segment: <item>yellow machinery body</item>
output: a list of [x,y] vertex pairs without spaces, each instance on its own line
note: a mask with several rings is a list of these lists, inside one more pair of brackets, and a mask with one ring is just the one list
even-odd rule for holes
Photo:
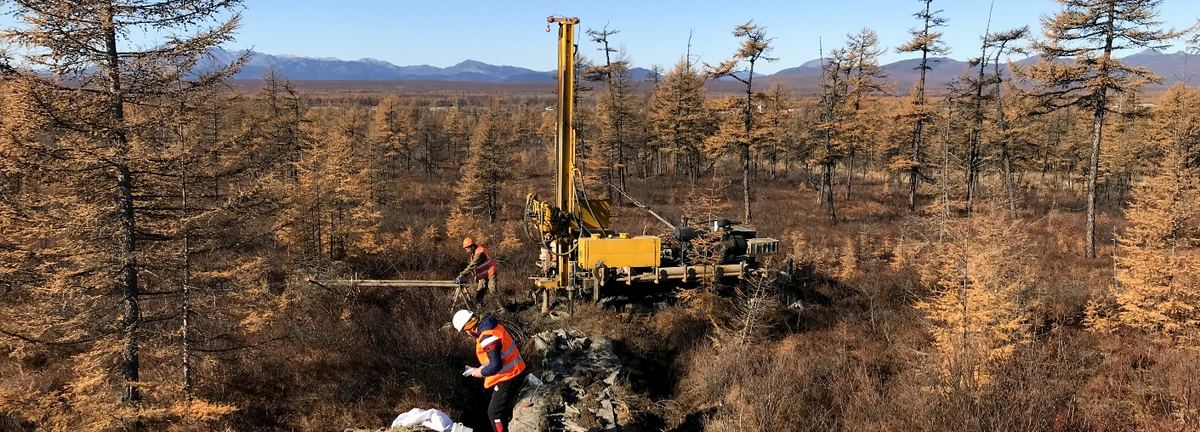
[[578,240],[578,254],[577,265],[584,269],[592,269],[602,266],[610,268],[631,267],[658,267],[661,263],[661,238],[654,236],[644,236],[628,237],[625,233],[616,238],[602,238],[598,235]]
[[549,203],[536,200],[536,194],[530,194],[527,198],[527,210],[533,212],[539,231],[544,235],[546,241],[557,240],[552,234],[562,232],[585,232],[595,234],[610,234],[606,227],[609,223],[611,211],[611,200],[603,199],[596,199],[576,201],[573,210],[570,215],[564,214]]
[[756,232],[742,227],[720,226],[714,221],[714,233],[719,228],[729,247],[722,246],[721,254],[740,247],[741,252],[727,262],[700,264],[690,262],[684,244],[705,233],[690,227],[676,227],[655,213],[649,212],[672,229],[678,246],[664,245],[660,237],[617,235],[609,226],[611,201],[588,199],[583,183],[583,174],[575,167],[576,137],[574,114],[576,69],[575,26],[580,23],[578,18],[550,16],[547,22],[558,26],[558,71],[556,87],[555,179],[554,200],[540,201],[536,194],[528,194],[526,202],[526,229],[532,239],[535,226],[542,249],[542,274],[530,278],[542,290],[542,312],[549,312],[549,291],[562,289],[567,291],[572,306],[575,291],[591,289],[594,300],[599,301],[599,287],[609,282],[621,282],[630,285],[636,282],[660,283],[671,280],[686,282],[705,277],[742,277],[752,270],[754,254],[778,251],[777,239],[755,239]]

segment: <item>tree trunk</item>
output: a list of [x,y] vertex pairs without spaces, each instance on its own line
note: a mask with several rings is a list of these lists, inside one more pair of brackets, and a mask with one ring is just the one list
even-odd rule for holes
[[826,155],[826,160],[823,165],[822,180],[822,186],[825,204],[827,207],[827,213],[831,222],[836,222],[836,217],[834,201],[834,193],[832,185],[834,162],[831,151],[830,130],[825,130],[824,147]]
[[[1096,200],[1099,160],[1102,138],[1102,130],[1105,111],[1107,107],[1107,87],[1101,86],[1096,92],[1094,111],[1092,150],[1089,165],[1087,188],[1087,207],[1085,237],[1085,256],[1089,259],[1096,258],[1095,246]],[[1107,15],[1106,36],[1103,58],[1107,59],[1111,57],[1114,44],[1114,29],[1116,17],[1116,2],[1110,4]],[[1102,63],[1100,75],[1107,78],[1113,73]]]
[[190,333],[190,316],[191,312],[190,303],[190,280],[191,272],[190,239],[188,205],[188,189],[186,165],[181,176],[181,188],[183,227],[183,249],[182,254],[183,262],[182,289],[182,322],[181,327],[182,359],[183,391],[185,398],[191,399],[193,385],[193,373],[190,361],[190,347],[189,343]]
[[1018,216],[1015,203],[1015,187],[1013,179],[1011,155],[1009,151],[1006,133],[1007,129],[1003,103],[1003,96],[1001,92],[1000,85],[999,57],[1003,50],[1003,46],[997,53],[997,57],[994,63],[995,73],[997,81],[995,95],[997,102],[997,124],[1000,134],[1000,138],[998,142],[1000,146],[1004,181],[1010,216],[1011,220],[1016,220]]
[[433,172],[436,162],[434,155],[433,141],[429,136],[422,134],[426,155],[425,173],[427,178],[432,177]]
[[[624,154],[624,145],[621,130],[621,124],[618,122],[615,126],[617,142],[617,174],[619,183],[617,187],[618,191],[624,193],[626,190],[626,162]],[[618,204],[622,203],[623,195],[619,194],[615,202]]]
[[833,173],[833,162],[829,161],[824,164],[823,169],[823,187],[825,198],[825,202],[827,209],[827,213],[831,222],[836,222],[836,217],[834,201],[834,193],[832,185]]
[[1003,168],[1003,173],[1005,186],[1009,209],[1010,216],[1012,220],[1016,220],[1018,216],[1015,204],[1015,186],[1013,180],[1011,161],[1011,156],[1008,151],[1007,143],[1003,141],[1000,142]]
[[751,135],[752,123],[752,99],[753,93],[752,88],[752,84],[754,69],[754,62],[752,59],[747,74],[746,104],[744,108],[744,126],[746,137],[746,141],[741,147],[741,154],[743,174],[744,211],[745,223],[750,223],[752,219],[750,200],[750,147],[752,143]]
[[741,146],[741,153],[743,177],[744,211],[745,209],[745,222],[749,223],[752,219],[750,196],[750,149],[748,144]]
[[851,147],[848,157],[848,163],[846,177],[846,190],[844,200],[850,200],[851,196],[852,184],[854,167],[855,153],[855,149]]
[[[139,340],[138,333],[141,321],[139,298],[135,208],[133,198],[133,181],[130,168],[124,161],[118,160],[114,162],[116,174],[116,204],[120,227],[118,231],[122,264],[121,275],[123,298],[123,313],[120,334],[123,341],[121,370],[125,385],[122,401],[127,406],[135,406],[141,399],[141,393],[134,383],[139,382]],[[121,64],[116,40],[115,17],[115,5],[108,4],[102,14],[102,28],[106,47],[106,62],[103,66],[108,77],[109,114],[115,127],[111,138],[122,156],[128,152],[128,140],[124,130],[123,90],[121,82]]]
[[[140,344],[138,333],[141,321],[139,301],[138,268],[136,253],[136,229],[134,207],[132,193],[133,188],[130,170],[125,165],[117,167],[117,205],[121,224],[120,237],[122,260],[121,279],[123,283],[123,298],[124,308],[120,335],[124,342],[122,352],[122,377],[126,381],[123,402],[131,407],[141,400],[141,393],[134,383],[139,382],[139,352]],[[125,134],[120,133],[122,140]]]
[[778,147],[777,142],[772,141],[772,144],[770,161],[769,174],[771,180],[777,180],[777,171]]
[[[909,188],[909,211],[915,211],[916,205],[916,196],[920,174],[921,151],[921,141],[924,123],[924,116],[918,114],[912,137],[913,165],[910,171]],[[922,107],[925,103],[925,86],[927,71],[927,64],[929,49],[927,45],[922,51],[922,56],[919,69],[920,69],[916,105]],[[930,27],[929,8],[929,2],[925,4],[924,35],[928,35]]]
[[949,147],[953,110],[953,100],[950,101],[951,106],[948,111],[943,140],[942,151],[942,161],[940,185],[942,196],[942,207],[941,224],[938,242],[942,242],[947,231],[951,213],[949,199],[949,180],[950,152]]
[[977,120],[976,126],[971,133],[970,145],[968,150],[966,184],[967,188],[966,193],[966,211],[969,215],[973,209],[973,201],[977,196],[979,156],[980,138],[980,129],[982,126],[982,115]]
[[918,119],[915,126],[912,143],[913,157],[913,166],[910,170],[909,187],[909,211],[915,211],[916,205],[916,195],[920,173],[919,169],[921,137],[923,126],[923,121]]
[[1096,200],[1099,158],[1101,146],[1103,121],[1106,99],[1106,91],[1102,89],[1099,93],[1099,101],[1094,114],[1092,145],[1087,186],[1087,207],[1085,237],[1085,257],[1091,259],[1096,258],[1095,243],[1096,213]]

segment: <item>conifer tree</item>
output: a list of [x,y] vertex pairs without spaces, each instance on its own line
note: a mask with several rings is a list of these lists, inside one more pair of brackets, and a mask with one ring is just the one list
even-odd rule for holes
[[[226,66],[203,61],[208,50],[232,39],[241,1],[164,1],[151,4],[141,1],[12,1],[5,4],[20,23],[0,33],[5,41],[25,47],[23,63],[52,72],[52,78],[10,69],[4,78],[4,139],[0,140],[0,157],[19,186],[12,191],[20,198],[14,218],[0,227],[1,242],[21,241],[16,263],[32,264],[23,270],[17,292],[5,299],[5,315],[32,317],[1,329],[0,343],[11,349],[27,350],[36,347],[73,346],[70,360],[75,376],[39,397],[54,394],[73,403],[43,411],[34,404],[18,410],[97,430],[125,427],[142,428],[168,417],[174,402],[197,407],[203,402],[190,400],[191,371],[185,371],[180,380],[142,372],[168,357],[174,366],[178,360],[172,334],[181,329],[174,317],[189,307],[173,303],[180,279],[178,239],[191,239],[191,206],[179,206],[180,194],[198,190],[183,180],[197,180],[195,173],[210,172],[207,182],[220,194],[216,175],[251,172],[247,167],[221,166],[220,116],[197,114],[203,103],[221,103],[215,88],[239,69],[246,56]],[[148,40],[162,39],[154,49],[137,49]],[[169,394],[170,389],[183,389],[185,397]],[[195,133],[176,133],[187,127],[199,128]]]
[[[1128,49],[1160,49],[1169,46],[1168,42],[1181,34],[1177,30],[1161,30],[1157,15],[1161,0],[1057,0],[1064,8],[1043,22],[1043,39],[1034,41],[1033,46],[1041,60],[1027,69],[1020,69],[1022,74],[1040,85],[1034,94],[1041,101],[1044,110],[1054,110],[1069,106],[1078,106],[1091,114],[1091,147],[1086,186],[1087,202],[1085,235],[1085,257],[1095,259],[1096,194],[1105,115],[1112,109],[1109,99],[1110,92],[1122,93],[1143,82],[1160,82],[1161,78],[1146,68],[1129,66],[1113,56],[1115,52]],[[1061,58],[1072,58],[1072,62],[1063,62]]]
[[[142,205],[153,224],[142,224],[158,233],[156,253],[165,268],[176,267],[179,271],[155,270],[155,302],[143,302],[148,306],[177,301],[177,305],[144,309],[155,333],[164,333],[175,346],[156,346],[146,351],[159,358],[181,358],[184,406],[191,411],[183,416],[201,418],[220,411],[231,412],[233,407],[214,406],[195,396],[209,390],[225,365],[215,357],[221,353],[241,352],[270,338],[275,298],[265,275],[278,272],[283,263],[268,258],[261,252],[275,248],[276,234],[269,222],[291,183],[287,170],[280,168],[291,163],[287,141],[261,140],[259,128],[267,129],[241,97],[218,88],[212,88],[181,101],[166,138],[169,157],[159,159],[159,173],[175,173],[171,176],[156,175],[166,181],[142,182]],[[179,288],[173,292],[163,289],[173,285]],[[178,321],[178,333],[170,331]],[[158,370],[174,367],[158,364]]]
[[1107,330],[1122,327],[1149,334],[1170,343],[1193,347],[1200,346],[1200,170],[1196,158],[1200,148],[1200,112],[1196,108],[1200,102],[1200,93],[1179,82],[1161,97],[1155,115],[1154,136],[1164,156],[1158,173],[1136,188],[1134,198],[1125,214],[1132,225],[1120,238],[1116,260],[1118,268],[1115,298],[1117,311],[1106,310],[1101,302],[1094,302],[1089,309],[1088,322],[1094,329]]
[[[1011,145],[1012,136],[1009,132],[1009,125],[1005,110],[1005,97],[1004,90],[1007,84],[1011,85],[1011,75],[1005,79],[1000,68],[1001,57],[1014,53],[1024,54],[1024,47],[1014,46],[1014,42],[1027,37],[1029,30],[1027,25],[1016,29],[990,34],[990,46],[994,48],[993,69],[993,82],[995,87],[992,91],[992,97],[995,102],[996,113],[997,145],[1000,151],[1000,156],[1002,167],[1002,173],[1010,216],[1013,220],[1017,220],[1017,214],[1013,166],[1013,155]],[[1016,94],[1014,90],[1009,94]]]
[[421,160],[426,178],[431,177],[441,161],[441,148],[443,140],[440,134],[442,130],[439,118],[428,111],[429,107],[422,103],[414,108],[419,113],[413,127],[414,142],[421,150]]
[[[37,166],[52,176],[38,178],[44,203],[36,207],[51,213],[24,213],[29,219],[17,230],[39,229],[49,242],[30,250],[45,259],[38,275],[41,284],[75,304],[63,309],[42,309],[34,337],[18,338],[26,343],[96,342],[95,348],[80,357],[79,370],[96,375],[82,378],[69,392],[79,395],[75,409],[91,406],[90,428],[118,427],[114,421],[141,428],[136,411],[143,399],[141,350],[151,335],[146,329],[143,294],[148,283],[139,274],[159,263],[153,251],[159,238],[152,210],[142,206],[155,176],[162,175],[159,163],[169,152],[158,134],[179,111],[169,108],[187,95],[206,92],[236,71],[245,58],[230,65],[199,66],[205,52],[231,39],[238,22],[239,0],[118,1],[16,0],[5,4],[21,23],[0,33],[0,39],[26,47],[24,63],[53,72],[53,79],[13,70],[6,78],[11,105],[5,119],[20,119],[24,122],[5,122],[5,127],[18,129],[1,153],[27,167]],[[123,409],[112,408],[109,389],[120,388]],[[46,305],[37,299],[37,289],[30,292],[28,314]],[[137,50],[145,38],[162,40],[154,49]],[[103,365],[116,363],[117,376],[110,376]],[[217,18],[233,12],[226,21]],[[113,334],[119,343],[111,344]]]
[[879,108],[878,96],[889,91],[890,84],[886,83],[887,73],[879,63],[879,59],[885,50],[881,47],[875,32],[868,28],[863,28],[858,34],[849,34],[846,44],[846,56],[850,64],[846,70],[847,90],[846,103],[849,104],[847,111],[849,126],[845,128],[845,133],[847,166],[845,199],[850,200],[856,157],[859,153],[873,147],[881,133],[880,128],[883,121]]
[[660,84],[661,80],[664,75],[665,71],[662,65],[658,64],[653,64],[649,69],[645,78],[644,81],[648,82],[652,84],[652,89],[656,89]]
[[[1009,44],[1027,34],[1027,27],[992,34],[990,26],[981,37],[980,55],[967,61],[972,69],[963,73],[951,86],[951,97],[958,103],[954,106],[960,108],[968,130],[967,146],[964,151],[965,179],[965,211],[970,212],[979,197],[979,180],[989,148],[989,138],[995,137],[999,144],[1002,162],[1006,164],[1003,173],[1009,198],[1010,213],[1015,217],[1015,200],[1012,194],[1011,164],[1004,143],[1004,120],[1002,86],[1005,80],[999,65],[1002,56],[1015,51]],[[995,116],[990,116],[994,103],[996,112]],[[1014,48],[1019,53],[1021,48]]]
[[699,151],[711,128],[705,108],[706,91],[701,74],[687,61],[682,58],[664,78],[662,83],[651,95],[651,120],[654,139],[658,146],[667,149],[672,155],[673,175],[677,175],[682,169],[694,183],[698,175],[702,156]]
[[447,138],[450,149],[450,156],[454,161],[463,160],[468,156],[470,143],[470,131],[472,130],[471,117],[464,106],[456,106],[452,107],[443,124],[445,130],[443,134]]
[[776,179],[780,155],[793,145],[794,137],[794,130],[791,126],[794,116],[790,115],[794,105],[794,95],[790,87],[778,82],[768,89],[762,96],[764,111],[760,122],[762,130],[762,142],[759,153],[768,159],[768,166],[769,174],[772,180]]
[[[714,67],[705,64],[706,74],[711,78],[732,77],[746,86],[744,103],[741,108],[744,133],[743,138],[734,144],[738,150],[742,166],[743,181],[744,215],[746,223],[752,221],[750,193],[750,176],[751,148],[755,143],[752,131],[755,110],[753,101],[755,94],[753,87],[754,69],[757,61],[772,62],[778,59],[767,56],[772,50],[770,44],[773,39],[766,36],[765,28],[754,24],[752,20],[736,27],[733,33],[735,37],[744,38],[740,47],[734,54],[732,59],[724,61]],[[748,64],[744,69],[738,67],[741,62]]]
[[600,120],[600,140],[602,149],[600,157],[604,162],[606,182],[605,189],[609,198],[614,196],[611,190],[613,186],[623,192],[626,184],[626,160],[633,130],[632,126],[634,114],[634,97],[636,90],[630,68],[630,62],[626,54],[610,45],[609,37],[620,32],[617,30],[609,30],[606,25],[602,30],[588,29],[587,33],[592,41],[602,45],[598,49],[604,53],[604,64],[592,67],[584,73],[589,81],[602,82],[605,86],[604,91],[598,96],[597,109]]
[[797,102],[797,106],[794,110],[794,120],[790,122],[791,134],[794,138],[792,145],[786,149],[787,156],[784,160],[784,170],[789,172],[793,161],[803,167],[807,176],[806,180],[818,194],[822,193],[821,186],[816,184],[811,177],[812,162],[818,159],[817,150],[821,141],[818,126],[821,122],[824,106],[820,101],[813,98],[802,98]]
[[527,149],[536,145],[539,141],[538,133],[542,123],[541,115],[544,111],[532,106],[527,103],[523,103],[512,111],[512,136],[516,147],[522,149]]
[[278,158],[280,163],[272,166],[285,171],[280,173],[283,179],[293,182],[298,180],[294,165],[300,158],[302,135],[300,128],[306,109],[293,83],[281,75],[277,69],[270,67],[262,74],[260,87],[254,99],[249,117],[245,118],[243,134],[258,148],[269,149],[272,153],[268,158]]
[[[704,154],[715,160],[731,153],[739,153],[740,145],[746,141],[747,136],[745,132],[742,111],[745,101],[738,97],[729,96],[727,97],[707,100],[707,110],[712,116],[711,120],[714,127],[713,133],[704,139]],[[763,116],[755,116],[755,121],[752,127],[752,137],[757,142],[764,129],[758,125]]]
[[817,201],[826,204],[828,218],[832,222],[836,221],[833,186],[834,168],[846,145],[843,136],[848,128],[844,121],[846,108],[845,104],[849,87],[847,77],[852,69],[851,59],[844,48],[833,49],[828,59],[823,58],[821,85],[821,111],[820,120],[816,127],[816,132],[820,142],[814,153],[813,163],[822,167],[822,175]]
[[[968,147],[966,151],[965,164],[966,177],[964,182],[966,187],[965,210],[970,213],[977,193],[979,173],[981,166],[982,150],[987,117],[985,109],[992,95],[986,92],[995,78],[987,74],[988,64],[990,57],[988,50],[990,46],[990,23],[982,38],[980,56],[969,60],[970,70],[964,72],[957,82],[951,85],[952,97],[964,111],[969,127]],[[944,172],[949,167],[943,167]]]
[[310,111],[303,126],[306,139],[300,160],[296,164],[299,181],[280,217],[280,238],[303,263],[310,264],[342,260],[364,254],[377,252],[383,245],[378,232],[378,204],[375,198],[372,180],[377,177],[368,144],[367,115],[364,110],[354,108],[345,110]]
[[1101,154],[1100,165],[1101,176],[1097,180],[1104,185],[1105,196],[1116,195],[1117,200],[1123,202],[1126,194],[1132,190],[1136,179],[1153,172],[1157,161],[1155,157],[1162,152],[1150,139],[1149,122],[1153,112],[1148,104],[1143,103],[1141,88],[1132,88],[1114,98],[1113,110],[1106,121],[1109,125],[1103,145],[1107,150]]
[[499,196],[504,184],[512,175],[512,145],[511,128],[506,119],[499,100],[492,100],[488,104],[477,125],[471,140],[472,144],[470,156],[462,169],[462,176],[456,186],[456,191],[460,207],[465,210],[486,217],[489,223],[495,223],[500,206]]
[[914,14],[922,23],[921,27],[909,29],[913,39],[897,48],[897,52],[904,53],[921,52],[921,60],[918,67],[920,74],[906,103],[902,116],[912,122],[911,139],[911,156],[893,163],[893,168],[906,169],[909,173],[909,211],[915,210],[917,187],[922,175],[921,166],[923,158],[922,140],[925,126],[935,114],[934,110],[926,104],[926,72],[931,69],[928,65],[930,55],[944,55],[950,52],[942,40],[942,33],[933,30],[939,27],[945,27],[947,20],[940,16],[941,10],[931,10],[932,0],[916,0],[924,4],[924,9]]
[[1029,338],[1028,332],[1034,306],[1035,279],[1031,276],[1032,255],[1026,250],[1029,240],[1017,223],[1009,220],[1002,214],[987,207],[963,219],[951,220],[948,240],[929,250],[930,255],[921,271],[923,281],[935,285],[933,296],[916,304],[931,325],[935,345],[943,355],[942,370],[950,384],[962,388],[978,388],[989,381],[989,368],[1010,355],[1018,345]]
[[382,175],[387,179],[397,179],[399,174],[401,155],[405,149],[402,142],[404,133],[399,123],[401,100],[395,94],[390,94],[383,97],[374,109],[374,117],[370,127],[370,136],[379,150]]
[[637,134],[635,114],[636,91],[628,61],[622,56],[621,60],[610,65],[608,85],[605,92],[598,98],[598,110],[601,117],[601,134],[600,139],[608,149],[611,170],[615,171],[612,184],[624,193],[626,186],[627,168],[629,155],[633,150],[633,143]]

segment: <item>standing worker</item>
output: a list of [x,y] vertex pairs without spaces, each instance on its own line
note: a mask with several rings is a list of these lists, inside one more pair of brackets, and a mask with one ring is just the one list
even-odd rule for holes
[[475,304],[479,304],[487,292],[497,292],[496,277],[497,265],[491,254],[483,247],[476,244],[472,238],[467,237],[463,240],[462,248],[472,255],[466,267],[455,279],[455,283],[462,284],[467,276],[472,275],[476,281]]
[[467,367],[464,375],[483,379],[484,389],[494,388],[488,408],[488,416],[493,421],[494,432],[505,432],[513,416],[513,409],[518,399],[522,384],[525,380],[525,364],[513,339],[495,317],[487,316],[481,319],[469,310],[460,310],[453,315],[452,323],[456,330],[463,332],[476,340],[475,347],[477,358],[481,365],[477,368]]

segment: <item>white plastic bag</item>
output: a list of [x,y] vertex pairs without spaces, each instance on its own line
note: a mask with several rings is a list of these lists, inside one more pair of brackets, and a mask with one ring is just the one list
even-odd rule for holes
[[427,410],[418,408],[413,409],[400,415],[392,422],[391,427],[401,427],[419,425],[443,432],[449,431],[452,427],[453,423],[445,413],[436,409]]

